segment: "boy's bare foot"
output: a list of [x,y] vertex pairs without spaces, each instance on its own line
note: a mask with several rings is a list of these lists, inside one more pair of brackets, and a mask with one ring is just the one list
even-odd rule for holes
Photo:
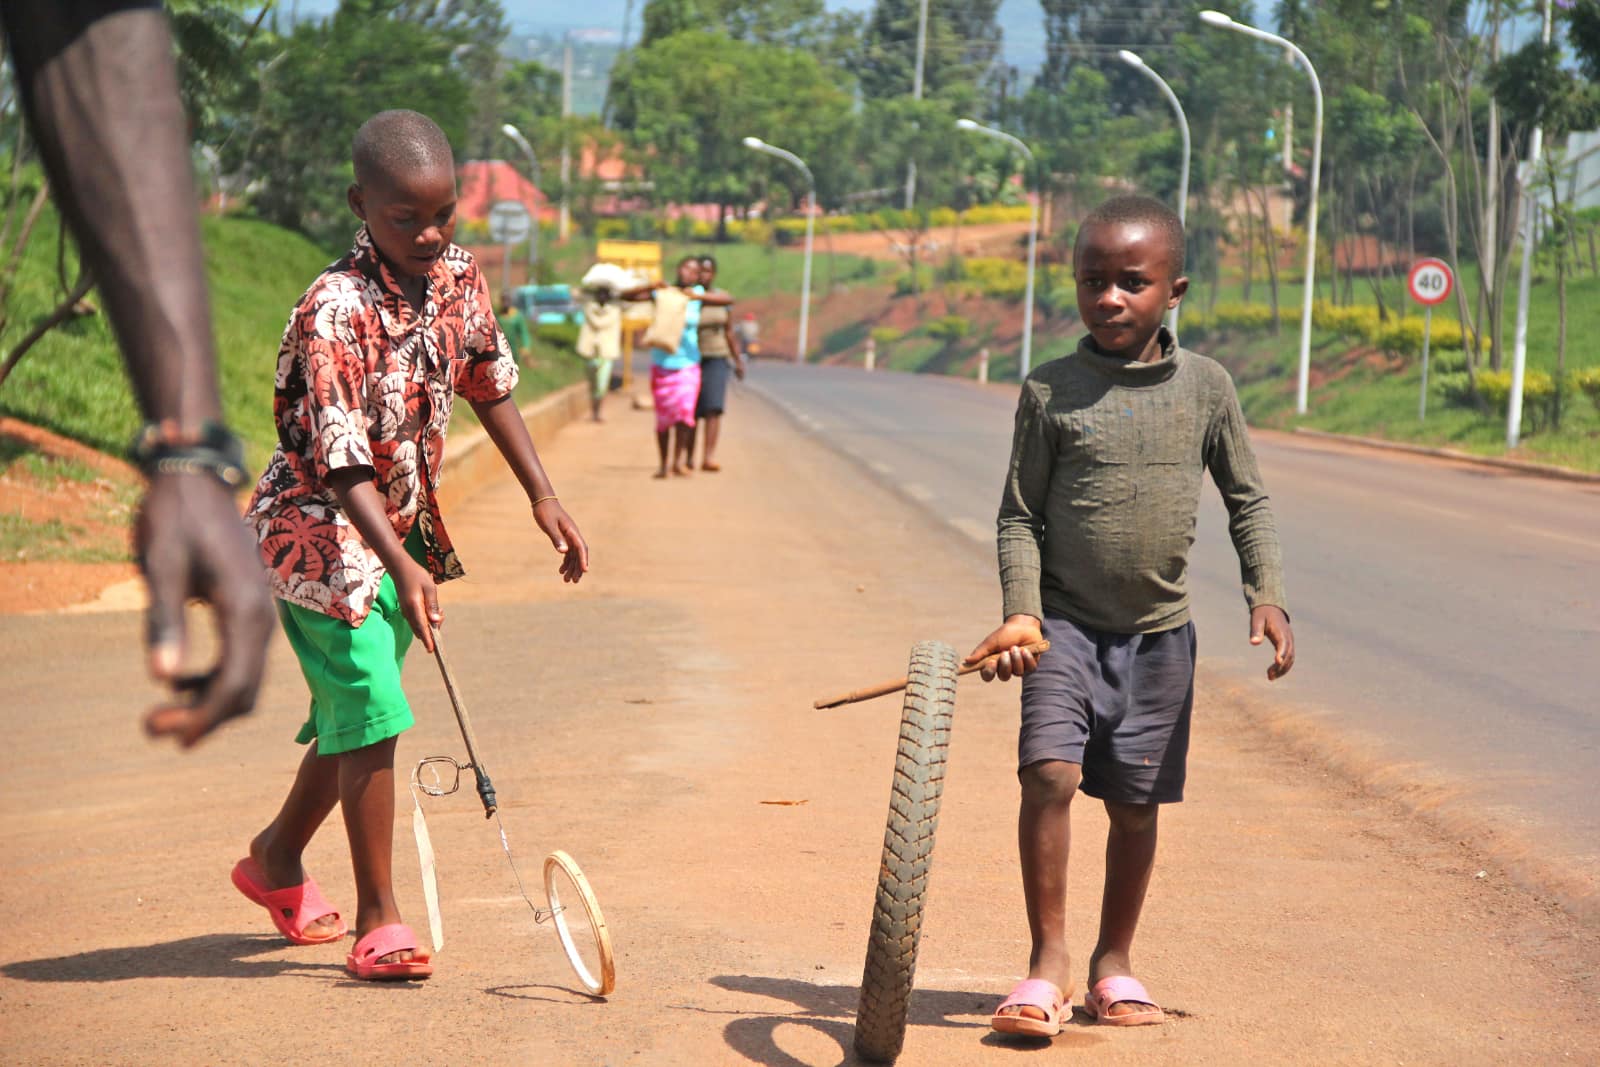
[[668,471],[664,466],[653,475],[653,479],[666,479],[668,476]]
[[720,465],[713,460],[703,460],[700,470],[708,472],[717,472],[721,470]]
[[[272,833],[269,827],[250,841],[249,854],[266,877],[268,890],[273,890],[296,887],[304,883],[307,878],[299,855],[284,855],[274,851],[271,844]],[[314,939],[334,936],[340,927],[340,918],[336,915],[327,915],[308,923],[302,932],[308,937]]]
[[671,469],[671,475],[679,477],[686,477],[690,475],[691,471],[679,465],[675,464]]

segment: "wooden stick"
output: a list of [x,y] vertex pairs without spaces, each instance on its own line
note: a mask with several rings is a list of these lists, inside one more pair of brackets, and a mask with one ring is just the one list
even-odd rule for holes
[[[871,699],[903,690],[909,683],[909,678],[902,678],[861,689],[831,699],[817,700],[813,705],[815,709],[822,710]],[[961,667],[957,673],[958,677],[989,668],[993,668],[1001,654],[996,654],[974,664]],[[1046,639],[1021,647],[1037,656],[1049,650],[1051,644]]]

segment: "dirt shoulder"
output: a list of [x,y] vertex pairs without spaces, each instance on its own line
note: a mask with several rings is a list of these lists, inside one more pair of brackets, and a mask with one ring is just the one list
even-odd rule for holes
[[[913,640],[975,641],[998,611],[998,586],[986,555],[881,491],[849,463],[791,431],[785,418],[743,391],[728,416],[723,473],[655,483],[650,414],[611,405],[611,422],[569,426],[543,456],[594,548],[594,572],[575,591],[554,580],[555,554],[533,535],[520,491],[503,479],[450,516],[469,578],[444,588],[450,650],[525,873],[557,846],[581,860],[602,900],[618,947],[618,991],[603,1005],[575,993],[552,934],[528,919],[490,828],[467,795],[428,802],[448,936],[436,979],[418,988],[376,988],[345,979],[342,947],[288,947],[227,883],[227,870],[286,789],[298,752],[289,741],[304,713],[304,688],[281,640],[258,714],[188,756],[140,742],[133,725],[144,701],[134,614],[0,618],[10,658],[6,727],[19,758],[0,780],[0,845],[12,859],[0,888],[0,908],[17,917],[0,943],[0,1002],[10,1063],[282,1062],[367,1055],[403,1041],[408,1059],[557,1064],[846,1064],[900,714],[894,699],[828,712],[810,711],[812,698],[900,672]],[[1254,725],[1243,706],[1200,691],[1187,803],[1170,808],[1135,963],[1175,1018],[1168,1026],[1123,1032],[1074,1024],[1054,1043],[1112,1064],[1594,1062],[1600,1056],[1595,935],[1510,885],[1459,845],[1427,835],[1389,805],[1290,755]],[[1026,963],[1027,940],[1014,847],[1016,690],[969,681],[961,689],[905,1064],[1014,1063],[1017,1048],[989,1036],[986,1017]],[[1087,800],[1077,807],[1070,899],[1080,983],[1097,913],[1105,817]],[[401,761],[461,750],[433,665],[416,655],[406,675],[420,724],[400,742]],[[335,903],[354,904],[342,832],[333,824],[311,845],[306,862]],[[402,908],[422,920],[408,797],[399,787],[396,870]]]

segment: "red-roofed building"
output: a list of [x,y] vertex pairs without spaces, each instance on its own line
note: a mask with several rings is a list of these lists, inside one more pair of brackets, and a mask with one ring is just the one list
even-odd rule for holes
[[472,160],[458,167],[459,190],[457,208],[458,217],[467,221],[487,220],[491,206],[498,201],[507,200],[519,201],[543,223],[553,224],[557,217],[557,206],[512,164],[503,160]]

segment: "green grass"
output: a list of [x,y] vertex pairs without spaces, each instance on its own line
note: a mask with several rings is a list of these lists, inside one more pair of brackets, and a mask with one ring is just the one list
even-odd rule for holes
[[[779,292],[798,294],[801,288],[804,255],[798,246],[775,247],[736,242],[721,245],[706,241],[687,242],[668,240],[661,243],[664,275],[671,279],[677,260],[689,254],[711,254],[718,262],[717,285],[740,297],[757,297]],[[897,269],[894,265],[855,255],[830,254],[825,237],[818,237],[814,245],[812,287],[814,297],[834,286],[891,277]],[[574,284],[595,261],[596,240],[579,235],[564,246],[541,246],[541,255],[557,281]]]
[[[205,218],[203,225],[223,402],[226,417],[246,441],[250,466],[259,470],[273,447],[272,394],[278,342],[289,311],[308,284],[332,258],[304,238],[261,222],[239,218]],[[0,392],[0,411],[118,455],[123,453],[141,421],[106,315],[102,313],[69,322],[44,337],[27,355]],[[53,212],[44,213],[21,266],[10,309],[13,325],[5,339],[9,346],[59,298],[54,269],[59,225]]]

